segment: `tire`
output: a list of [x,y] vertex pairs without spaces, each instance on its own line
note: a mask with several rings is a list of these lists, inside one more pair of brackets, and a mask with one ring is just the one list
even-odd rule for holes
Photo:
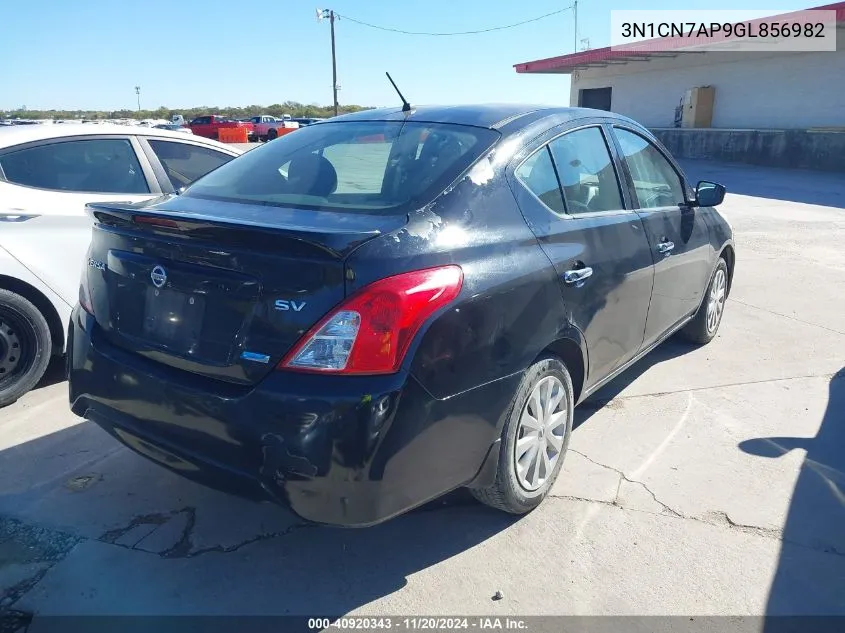
[[[546,357],[533,364],[524,375],[511,405],[507,420],[502,431],[499,459],[494,483],[490,487],[470,489],[471,494],[479,501],[494,508],[513,514],[524,514],[536,508],[546,496],[554,483],[562,466],[571,435],[574,403],[572,381],[564,364],[556,357]],[[536,459],[541,460],[544,452],[552,467],[540,477],[544,464],[538,464],[534,482],[530,481],[533,467],[531,434],[524,423],[524,415],[531,417],[535,410],[534,394],[539,392],[542,400],[543,390],[551,384],[553,400],[560,394],[560,402],[553,412],[556,416],[562,413],[561,417],[551,418],[551,424],[546,424],[545,437],[555,435],[556,448],[546,441],[537,446]],[[559,448],[553,456],[549,456],[549,451]],[[518,461],[528,468],[517,467]],[[526,440],[524,446],[517,443],[521,440]]]
[[[679,336],[688,341],[702,345],[709,343],[716,336],[722,318],[727,297],[728,283],[728,267],[724,258],[720,258],[707,287],[705,295],[699,308],[692,320],[679,332]],[[712,310],[716,311],[715,317],[712,316]]]
[[4,289],[0,289],[0,407],[13,403],[36,385],[45,373],[50,360],[52,345],[50,330],[46,319],[34,305],[24,297]]
[[274,140],[278,137],[278,133],[276,129],[275,128],[271,128],[268,132],[267,136],[267,140],[270,141]]

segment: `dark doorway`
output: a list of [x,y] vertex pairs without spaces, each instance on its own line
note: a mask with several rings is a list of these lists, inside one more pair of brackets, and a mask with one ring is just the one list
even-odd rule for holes
[[612,87],[605,87],[607,88],[581,89],[579,92],[578,106],[588,108],[598,109],[607,111],[611,111],[611,103]]

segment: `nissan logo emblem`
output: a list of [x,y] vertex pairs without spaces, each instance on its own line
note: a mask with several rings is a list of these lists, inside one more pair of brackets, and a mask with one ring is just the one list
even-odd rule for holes
[[167,280],[167,275],[165,270],[162,266],[158,265],[153,268],[150,274],[150,277],[154,286],[157,288],[162,288],[165,284]]

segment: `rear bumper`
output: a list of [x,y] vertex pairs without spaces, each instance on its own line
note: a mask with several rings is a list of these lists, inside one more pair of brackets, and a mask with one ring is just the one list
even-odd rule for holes
[[436,400],[412,376],[343,377],[274,372],[254,387],[232,385],[161,365],[116,347],[99,335],[95,320],[77,306],[73,313],[69,339],[68,372],[72,412],[96,423],[133,450],[183,476],[224,491],[252,498],[270,498],[283,504],[308,521],[345,526],[365,526],[381,522],[475,479],[497,435],[520,376],[512,376],[444,400]]

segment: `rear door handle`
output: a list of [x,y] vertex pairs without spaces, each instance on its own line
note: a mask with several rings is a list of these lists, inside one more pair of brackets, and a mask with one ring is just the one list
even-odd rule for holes
[[568,284],[574,284],[578,287],[583,284],[583,282],[593,274],[593,269],[590,267],[585,267],[577,269],[566,271],[563,276],[564,282]]
[[660,242],[657,246],[657,251],[665,255],[669,255],[669,253],[673,250],[675,246],[673,242],[667,240]]

